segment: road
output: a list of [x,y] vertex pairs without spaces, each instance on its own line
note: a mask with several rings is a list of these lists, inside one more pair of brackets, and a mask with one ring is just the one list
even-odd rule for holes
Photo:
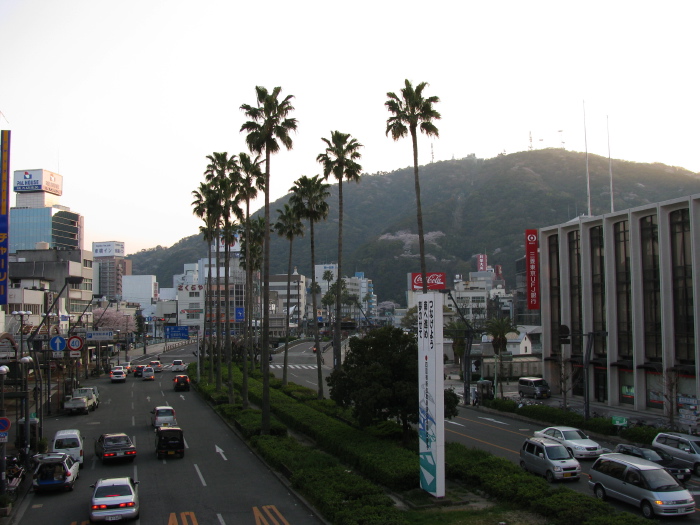
[[[85,380],[82,385],[98,384],[102,400],[99,409],[87,415],[55,416],[45,420],[45,434],[50,437],[58,429],[79,428],[85,437],[85,462],[74,491],[49,494],[29,494],[18,510],[18,525],[49,523],[59,525],[83,525],[88,523],[88,510],[91,493],[90,485],[100,478],[130,476],[139,481],[140,505],[140,523],[171,525],[182,525],[286,523],[293,525],[319,524],[323,523],[300,501],[194,392],[175,392],[172,383],[173,374],[169,369],[174,357],[192,361],[194,346],[185,346],[160,355],[165,369],[153,382],[130,376],[125,383],[112,384],[108,378]],[[175,407],[178,423],[185,431],[186,451],[184,458],[156,460],[153,431],[150,425],[150,410],[158,404]],[[137,446],[138,456],[135,462],[101,464],[94,456],[94,441],[103,432],[127,432]],[[134,357],[131,363],[136,364],[153,359],[153,355]]]

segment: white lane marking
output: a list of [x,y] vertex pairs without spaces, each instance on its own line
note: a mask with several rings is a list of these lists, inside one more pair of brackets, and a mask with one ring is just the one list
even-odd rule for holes
[[189,448],[189,446],[187,442],[184,438],[183,436],[183,440],[185,447],[185,448]]
[[455,422],[448,420],[444,421],[447,423],[449,423],[455,425],[464,427],[465,425]]
[[206,487],[207,485],[199,469],[197,464],[194,464],[194,467],[197,472],[198,475],[202,484],[202,485]]
[[215,453],[220,454],[220,455],[224,461],[227,461],[227,459],[222,449],[216,445],[215,446]]
[[135,426],[135,416],[132,415],[132,426]]
[[219,520],[220,525],[225,525],[225,521],[224,521],[222,516],[221,514],[217,514],[218,522]]
[[483,419],[487,421],[491,421],[491,422],[507,426],[510,426],[507,423],[496,420],[497,419],[482,417],[478,417],[481,419]]

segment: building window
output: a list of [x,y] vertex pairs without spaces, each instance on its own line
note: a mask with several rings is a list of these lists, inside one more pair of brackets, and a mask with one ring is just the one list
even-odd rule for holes
[[191,292],[193,291],[189,292],[189,296],[190,298],[194,297],[196,298],[200,297],[200,292]]
[[199,320],[200,318],[200,314],[198,313],[188,313],[187,315],[187,319],[190,320]]
[[568,233],[569,277],[570,294],[571,338],[571,351],[572,355],[582,355],[583,351],[582,338],[583,328],[582,323],[581,268],[580,245],[580,230],[575,230]]
[[621,403],[633,405],[635,393],[634,384],[634,373],[630,370],[625,370],[619,369],[620,401]]
[[547,238],[548,248],[549,270],[549,281],[551,312],[551,323],[552,337],[551,341],[552,347],[552,354],[561,354],[561,347],[559,333],[559,329],[561,322],[560,282],[559,261],[559,250],[558,235],[552,235]]
[[617,340],[618,354],[620,358],[631,358],[633,353],[632,334],[631,276],[630,267],[629,240],[629,228],[628,221],[624,220],[614,224],[615,276],[616,306],[617,316]]
[[676,357],[682,364],[695,364],[694,347],[695,341],[694,334],[693,283],[689,209],[682,209],[670,213],[672,284],[673,302],[674,338]]
[[601,226],[595,226],[590,231],[591,253],[591,271],[592,291],[591,295],[592,303],[593,330],[597,333],[594,336],[594,345],[593,350],[596,355],[601,356],[607,355],[607,337],[598,333],[606,331],[606,303],[604,269],[604,244],[603,231]]
[[651,361],[661,362],[662,356],[662,333],[659,264],[658,249],[658,232],[657,217],[653,214],[640,219],[641,233],[641,246],[642,278],[644,317],[644,341],[645,357]]

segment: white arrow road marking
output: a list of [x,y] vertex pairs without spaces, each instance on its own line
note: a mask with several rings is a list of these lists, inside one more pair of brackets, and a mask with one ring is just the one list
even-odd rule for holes
[[184,400],[185,400],[185,396],[182,394],[180,394],[181,399]]
[[151,400],[149,395],[148,397],[147,395],[147,402],[149,402],[149,404]]
[[221,514],[217,514],[217,517],[220,525],[225,525],[225,521],[224,521],[222,516]]
[[503,425],[509,426],[509,424],[490,418],[480,417],[480,419],[484,419],[484,420]]
[[465,425],[455,422],[447,420],[444,422],[459,426],[463,426],[464,427]]
[[206,487],[207,485],[199,469],[197,464],[194,464],[194,467],[199,477],[202,484],[202,485]]
[[227,461],[227,459],[225,455],[224,454],[223,450],[216,445],[215,446],[215,453],[220,454],[223,459],[223,460]]

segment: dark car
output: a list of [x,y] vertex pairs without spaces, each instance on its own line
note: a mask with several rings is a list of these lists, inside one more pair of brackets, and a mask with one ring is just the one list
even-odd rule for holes
[[155,443],[156,455],[158,459],[165,456],[179,456],[180,458],[184,457],[185,449],[184,435],[182,429],[178,427],[157,427],[155,433]]
[[145,367],[145,365],[137,365],[134,369],[133,373],[134,377],[142,377],[143,371],[143,370]]
[[95,454],[103,461],[115,459],[126,459],[133,461],[136,457],[137,453],[136,448],[127,434],[123,433],[107,433],[100,436],[95,443]]
[[174,383],[174,391],[190,391],[190,378],[186,375],[178,375],[173,379]]
[[646,448],[633,445],[621,444],[616,446],[614,452],[628,455],[644,459],[655,463],[665,468],[666,471],[680,481],[684,483],[691,478],[691,469],[685,468],[674,458],[666,452],[660,449],[654,448]]

